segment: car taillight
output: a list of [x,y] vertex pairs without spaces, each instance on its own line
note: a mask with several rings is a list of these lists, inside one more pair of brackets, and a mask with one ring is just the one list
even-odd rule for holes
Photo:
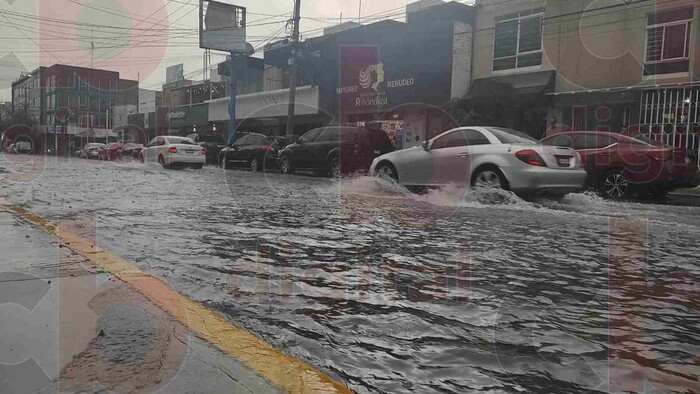
[[264,152],[269,152],[273,153],[277,151],[276,150],[274,147],[268,146],[263,146],[263,148],[262,148]]
[[207,151],[205,147],[204,149],[202,149],[201,153],[202,155],[206,155],[207,153]]
[[177,153],[178,151],[176,147],[171,147],[169,150],[170,153]]
[[516,157],[520,160],[530,165],[544,167],[548,167],[542,158],[536,151],[532,150],[524,150],[516,153]]

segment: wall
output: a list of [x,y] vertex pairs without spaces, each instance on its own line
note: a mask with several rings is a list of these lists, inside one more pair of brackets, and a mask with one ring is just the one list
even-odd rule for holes
[[120,106],[115,106],[113,110],[112,122],[109,126],[112,128],[123,126],[125,126],[129,124],[128,120],[130,115],[133,115],[137,113],[137,106],[133,105],[122,105]]
[[159,107],[163,106],[163,97],[162,92],[153,90],[143,89],[139,89],[139,113],[148,113],[153,112]]
[[[479,2],[475,38],[473,78],[486,78],[506,72],[492,72],[495,17],[545,5],[543,36],[543,63],[540,70],[557,70],[556,92],[563,92],[672,83],[684,83],[697,78],[700,70],[698,43],[700,23],[692,23],[696,43],[691,48],[696,76],[672,77],[643,77],[643,68],[646,46],[646,15],[654,11],[691,5],[697,6],[697,0],[654,1],[603,10],[594,10],[601,7],[618,5],[623,2],[608,2],[596,0],[565,0],[504,2],[500,0],[483,0]],[[700,11],[695,9],[695,22],[699,19]]]
[[452,73],[451,98],[458,99],[465,97],[469,91],[471,84],[472,65],[471,58],[472,60],[473,28],[471,24],[460,22],[455,22],[454,27],[454,37],[452,59]]
[[[476,3],[477,13],[475,28],[475,35],[473,53],[473,66],[472,75],[473,79],[478,79],[491,77],[495,75],[501,75],[505,72],[499,72],[495,73],[492,71],[493,63],[493,57],[496,17],[521,11],[531,10],[531,9],[547,5],[545,17],[548,17],[554,3],[559,1],[527,0],[519,0],[516,2],[511,1],[505,2],[502,0],[481,0]],[[553,65],[548,62],[549,54],[544,54],[541,70],[553,70]],[[569,0],[576,3],[579,0]]]
[[[288,105],[289,89],[270,91],[238,96],[236,104],[237,117],[239,120],[243,119],[266,118],[286,117],[288,110]],[[296,115],[310,115],[318,113],[319,101],[319,87],[302,87],[297,89],[295,112]],[[229,120],[229,98],[227,98],[209,101],[209,121],[224,121]]]
[[[561,32],[559,40],[550,39],[546,41],[545,51],[549,54],[559,54],[552,62],[557,65],[558,74],[556,91],[561,92],[635,86],[647,86],[660,84],[689,82],[693,79],[691,75],[681,76],[657,76],[645,77],[643,72],[646,49],[646,40],[647,14],[671,8],[679,8],[685,5],[697,6],[697,0],[654,1],[631,6],[599,11],[587,11],[606,5],[598,1],[584,0],[574,1],[557,1],[557,9],[564,13],[583,12],[582,16],[569,22],[559,19],[546,29],[557,33]],[[695,58],[697,59],[697,45],[691,45],[691,49],[695,49]],[[694,22],[691,27],[697,31],[698,23]],[[695,20],[698,21],[698,11],[695,10]]]

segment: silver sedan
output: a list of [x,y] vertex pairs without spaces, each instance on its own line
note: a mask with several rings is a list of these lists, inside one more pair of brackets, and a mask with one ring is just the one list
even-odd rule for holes
[[464,186],[500,188],[520,193],[540,192],[561,195],[582,190],[588,174],[580,168],[580,156],[572,149],[565,147],[544,146],[528,135],[514,130],[492,127],[464,127],[448,131],[422,144],[422,146],[386,154],[375,159],[370,170],[372,174],[390,178],[405,186],[438,186],[453,184]]

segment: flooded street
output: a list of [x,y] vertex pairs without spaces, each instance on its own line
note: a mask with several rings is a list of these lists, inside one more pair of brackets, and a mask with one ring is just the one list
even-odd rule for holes
[[82,161],[0,156],[0,195],[54,221],[77,218],[95,219],[98,246],[114,253],[284,351],[336,377],[356,392],[428,393],[501,392],[698,392],[700,375],[700,263],[700,207],[605,201],[592,194],[575,194],[558,201],[541,198],[528,202],[506,192],[477,192],[446,188],[417,196],[396,185],[363,176],[337,181],[316,177],[230,171],[208,166],[202,170],[168,171],[156,166]]

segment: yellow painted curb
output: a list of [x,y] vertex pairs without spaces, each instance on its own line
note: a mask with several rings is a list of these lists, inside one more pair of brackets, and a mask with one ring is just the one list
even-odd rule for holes
[[164,282],[142,271],[136,266],[113,254],[100,249],[90,241],[72,233],[62,231],[51,221],[34,214],[19,206],[8,204],[0,198],[0,205],[6,210],[32,224],[57,237],[63,245],[118,278],[149,299],[155,304],[174,317],[187,327],[227,354],[242,362],[281,389],[290,393],[351,393],[350,390],[327,375],[317,370],[300,360],[275,349],[269,344],[250,333],[235,326],[215,313],[188,297],[178,293]]

